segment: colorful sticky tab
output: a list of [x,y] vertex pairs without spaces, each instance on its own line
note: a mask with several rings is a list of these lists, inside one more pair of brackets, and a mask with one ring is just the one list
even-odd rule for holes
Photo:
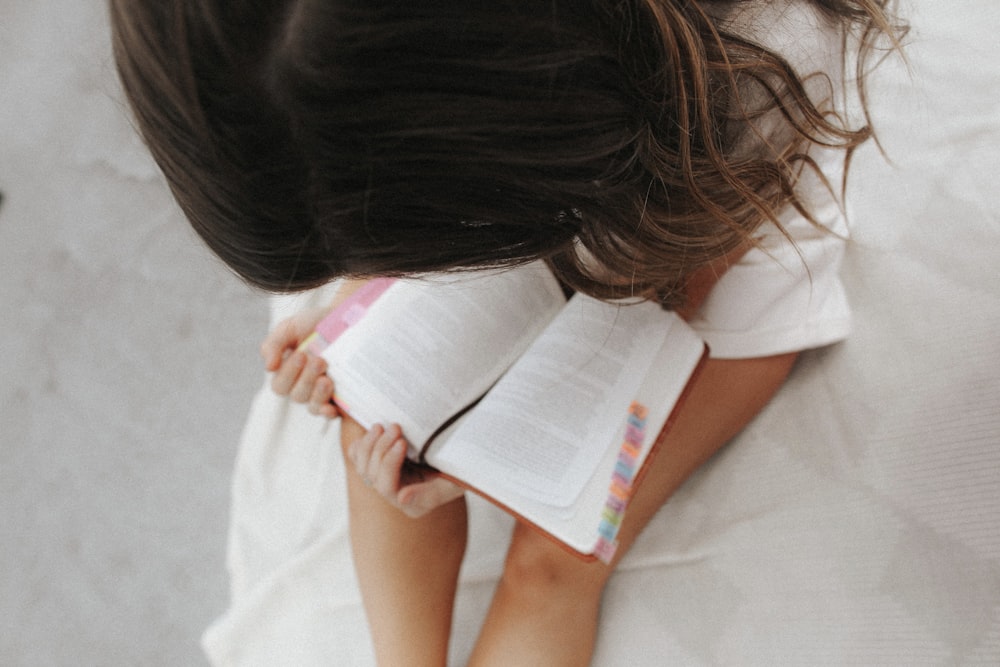
[[314,355],[319,356],[329,343],[317,332],[315,331],[299,345],[299,350],[305,350]]
[[609,493],[609,498],[614,498],[623,503],[627,504],[629,497],[629,487],[622,485],[623,484],[612,483]]
[[617,526],[613,525],[606,521],[602,520],[598,528],[598,533],[599,537],[612,542],[615,538],[618,530]]
[[638,443],[634,443],[627,441],[622,445],[622,452],[633,460],[638,459],[642,446],[641,439]]
[[595,554],[602,563],[610,564],[615,554],[618,545],[617,541],[600,538],[597,543],[595,550]]
[[300,349],[307,349],[314,354],[319,355],[325,348],[331,344],[351,326],[357,323],[377,299],[396,282],[396,278],[375,278],[365,283],[349,296],[318,324],[315,331],[315,339],[312,335],[301,344]]
[[609,493],[606,502],[606,508],[608,508],[619,514],[624,513],[627,503],[627,499],[617,497],[616,495]]
[[626,466],[630,471],[634,468],[637,458],[635,449],[630,447],[628,443],[624,443],[619,453],[617,461],[618,465]]
[[646,407],[634,401],[629,408],[624,438],[613,472],[608,494],[598,527],[598,537],[594,552],[598,559],[605,563],[610,563],[617,549],[618,543],[616,538],[632,491],[632,481],[637,471],[637,462],[645,441],[645,425],[648,414]]

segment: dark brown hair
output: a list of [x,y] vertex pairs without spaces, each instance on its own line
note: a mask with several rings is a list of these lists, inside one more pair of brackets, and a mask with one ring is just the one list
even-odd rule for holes
[[[808,142],[853,148],[870,136],[867,127],[852,128],[808,99],[801,81],[783,58],[723,29],[705,7],[724,8],[737,3],[649,0],[570,2],[454,2],[339,0],[111,0],[115,57],[137,124],[182,208],[209,247],[249,283],[269,290],[292,291],[318,286],[340,276],[400,275],[501,266],[545,258],[567,284],[600,297],[655,293],[667,305],[682,304],[685,281],[693,271],[750,242],[755,229],[786,205],[801,206],[793,188]],[[894,35],[885,0],[812,0],[825,16],[858,35],[862,65],[881,35]],[[753,119],[768,110],[780,110],[790,131],[782,142],[759,141],[762,151],[742,152]]]

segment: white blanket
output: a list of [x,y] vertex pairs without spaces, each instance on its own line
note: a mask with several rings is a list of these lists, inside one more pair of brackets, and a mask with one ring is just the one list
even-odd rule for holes
[[[853,240],[845,270],[857,325],[849,342],[804,355],[786,386],[749,428],[691,479],[656,516],[608,586],[594,665],[843,664],[939,665],[1000,663],[1000,300],[1000,226],[996,193],[1000,163],[1000,42],[996,34],[1000,9],[993,0],[944,3],[918,0],[910,13],[912,75],[891,61],[872,82],[873,111],[884,145],[896,166],[887,165],[870,146],[856,158],[851,174]],[[231,608],[206,633],[203,646],[215,665],[368,665],[374,662],[350,558],[336,429],[263,389],[251,408],[234,477],[230,542]],[[473,499],[469,548],[457,605],[451,662],[465,663],[500,571],[511,519]],[[320,295],[276,301],[274,317]]]

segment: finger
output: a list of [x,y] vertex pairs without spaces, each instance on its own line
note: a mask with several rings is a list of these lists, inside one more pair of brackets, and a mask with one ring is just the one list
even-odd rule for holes
[[381,425],[376,424],[361,437],[354,441],[348,448],[348,454],[355,471],[361,478],[369,483],[371,482],[368,469],[369,465],[371,451],[375,441],[382,435],[383,430]]
[[400,487],[400,475],[406,452],[406,441],[400,437],[387,437],[392,435],[391,431],[385,434],[382,439],[387,445],[382,453],[380,464],[378,471],[373,479],[375,489],[390,502],[394,504]]
[[396,461],[396,457],[391,454],[395,442],[400,438],[399,426],[391,425],[385,428],[381,436],[375,440],[370,454],[368,468],[368,475],[377,491],[391,501],[399,486],[400,472],[402,461]]
[[316,414],[331,420],[342,416],[338,406],[331,399],[319,406],[316,411]]
[[404,486],[398,491],[396,498],[397,503],[407,515],[413,518],[418,518],[443,505],[462,496],[464,492],[460,487],[442,477],[438,476],[426,482],[420,482]]
[[383,466],[384,460],[390,449],[397,440],[401,438],[401,431],[398,425],[392,424],[384,428],[383,433],[380,437],[375,440],[371,457],[373,464],[380,470]]
[[313,392],[314,387],[318,379],[326,372],[327,364],[325,360],[314,355],[307,355],[307,360],[303,368],[291,390],[289,396],[294,402],[305,403],[309,402]]
[[296,340],[293,321],[286,319],[275,327],[265,338],[261,345],[260,352],[267,371],[272,372],[277,371],[281,365],[285,352],[296,344]]
[[314,414],[323,416],[331,419],[336,417],[338,413],[337,407],[332,403],[333,391],[334,388],[332,380],[327,376],[323,374],[316,382],[309,400],[309,409]]
[[296,381],[306,365],[307,357],[305,353],[301,352],[294,352],[283,362],[272,378],[271,385],[274,392],[282,396],[287,396],[295,385]]

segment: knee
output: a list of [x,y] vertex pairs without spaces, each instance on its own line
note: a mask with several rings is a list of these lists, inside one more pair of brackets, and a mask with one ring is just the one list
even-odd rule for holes
[[527,606],[534,602],[549,605],[560,599],[570,601],[598,600],[611,572],[603,563],[584,561],[535,531],[518,526],[507,557],[501,583],[506,593],[518,597]]

